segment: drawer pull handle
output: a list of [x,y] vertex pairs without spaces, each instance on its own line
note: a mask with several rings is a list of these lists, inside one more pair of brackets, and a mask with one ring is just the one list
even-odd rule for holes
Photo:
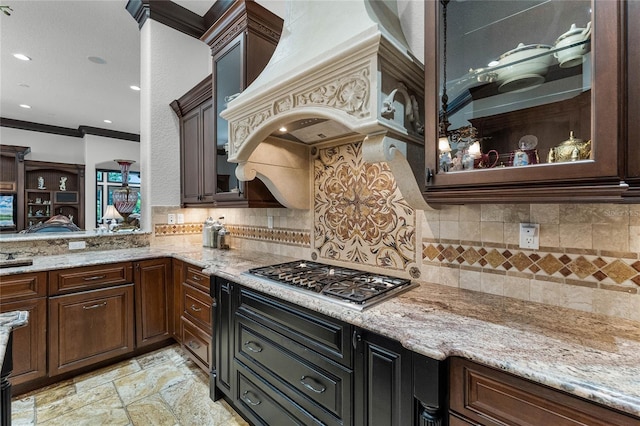
[[200,348],[200,345],[193,341],[189,341],[188,346],[193,349],[196,350]]
[[193,275],[192,278],[194,281],[200,281],[201,279],[201,278],[195,275]]
[[244,391],[242,395],[242,399],[249,404],[255,406],[259,405],[261,402],[256,396],[253,392],[246,390],[248,391]]
[[108,305],[107,304],[107,302],[101,302],[103,303],[98,303],[93,305],[85,306],[83,306],[83,309],[86,310],[94,309]]
[[310,377],[306,376],[302,376],[301,380],[300,378],[300,383],[306,388],[316,393],[322,393],[326,391],[326,387],[316,380]]
[[87,277],[83,278],[84,281],[93,281],[102,279],[106,278],[106,275],[101,275],[97,276]]
[[196,307],[193,303],[190,308],[190,309],[195,312],[199,312],[203,309],[198,307]]
[[262,352],[263,348],[258,344],[252,341],[249,341],[244,343],[244,346],[251,352],[257,353]]

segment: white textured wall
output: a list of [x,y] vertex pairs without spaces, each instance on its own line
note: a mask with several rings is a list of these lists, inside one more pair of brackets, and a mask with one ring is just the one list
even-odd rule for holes
[[91,229],[95,226],[94,222],[96,213],[96,186],[95,182],[96,170],[96,165],[103,163],[107,163],[112,170],[119,170],[119,165],[112,160],[117,159],[126,159],[140,162],[140,144],[137,142],[108,138],[94,135],[86,135],[84,139],[85,179],[85,229]]
[[47,133],[23,130],[5,127],[0,127],[0,140],[3,145],[13,145],[31,147],[31,153],[26,156],[27,160],[43,161],[76,164],[84,164],[84,154],[83,139],[74,137],[58,135]]
[[142,215],[143,227],[149,231],[151,222],[151,206],[178,206],[180,202],[179,129],[179,120],[168,104],[181,96],[211,72],[211,56],[209,47],[204,43],[152,20],[148,19],[141,30],[141,89],[140,167],[142,182]]

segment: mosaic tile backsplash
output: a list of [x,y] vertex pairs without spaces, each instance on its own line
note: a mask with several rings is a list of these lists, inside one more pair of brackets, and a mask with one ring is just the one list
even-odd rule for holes
[[[395,182],[384,165],[368,165],[362,161],[359,143],[323,150],[314,163],[314,207],[312,211],[284,209],[183,209],[168,207],[154,207],[155,238],[160,240],[182,236],[198,239],[205,217],[224,215],[232,236],[232,248],[275,252],[290,256],[314,257],[331,262],[351,263],[355,267],[383,267],[389,274],[410,277],[410,270],[419,267],[422,280],[478,291],[589,311],[640,321],[640,205],[582,204],[542,204],[446,206],[436,211],[413,211],[396,190]],[[540,223],[540,250],[519,249],[519,223]],[[165,225],[167,212],[185,214],[186,225]],[[275,222],[272,230],[268,226],[268,216]]]

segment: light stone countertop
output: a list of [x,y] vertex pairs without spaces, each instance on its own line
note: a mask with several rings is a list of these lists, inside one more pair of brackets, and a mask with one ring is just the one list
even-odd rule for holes
[[9,311],[11,312],[0,313],[0,371],[4,363],[9,337],[12,330],[25,325],[28,323],[28,311]]
[[171,256],[202,267],[205,273],[215,274],[247,286],[400,341],[406,348],[436,359],[444,359],[450,356],[460,356],[640,417],[640,323],[611,317],[417,281],[420,285],[396,297],[362,311],[347,308],[244,274],[250,268],[289,261],[294,259],[267,253],[231,250],[225,251],[195,247],[173,247],[162,248],[141,248],[82,253],[59,256],[36,257],[32,266],[0,269],[0,276],[9,274],[146,259],[162,256]]

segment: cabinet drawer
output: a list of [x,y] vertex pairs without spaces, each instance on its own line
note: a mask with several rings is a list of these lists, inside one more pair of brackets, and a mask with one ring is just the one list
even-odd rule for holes
[[[303,403],[304,407],[327,423],[339,424],[341,420],[346,420],[350,418],[349,397],[352,393],[350,372],[327,361],[322,360],[316,355],[283,337],[262,328],[245,320],[238,321],[237,358],[258,371],[263,370],[286,386],[281,386],[281,390],[295,400],[299,400],[298,395],[302,395],[314,404],[320,406],[321,410]],[[271,339],[261,334],[260,330],[267,333]],[[286,350],[282,345],[293,351]],[[320,368],[320,362],[325,368]],[[327,412],[333,416],[327,416]]]
[[70,293],[85,290],[131,283],[133,280],[131,263],[127,262],[111,264],[52,271],[49,272],[49,295],[54,295]]
[[47,296],[46,278],[46,272],[40,272],[38,273],[29,273],[5,276],[1,277],[0,282],[0,294],[2,303]]
[[351,325],[332,318],[262,294],[245,288],[240,288],[240,304],[237,312],[284,335],[293,340],[349,368],[352,367],[351,335],[354,329]]
[[134,347],[134,285],[130,284],[106,289],[94,290],[49,298],[49,370],[51,376],[66,372],[133,351]]
[[212,298],[206,293],[182,282],[182,302],[183,310],[182,315],[205,330],[207,333],[212,334]]
[[485,425],[526,425],[535,424],[560,426],[569,425],[574,426],[581,425],[606,426],[639,424],[640,419],[625,415],[590,402],[500,371],[458,358],[452,358],[450,368],[450,409],[475,422]]
[[181,322],[182,334],[182,346],[192,355],[191,358],[203,369],[208,372],[212,361],[212,337],[184,318],[183,317]]
[[185,277],[184,281],[188,284],[204,292],[209,293],[210,291],[210,276],[206,274],[202,273],[201,268],[196,267],[192,265],[187,264],[185,270]]
[[248,416],[252,424],[270,426],[280,426],[295,425],[302,426],[322,423],[303,411],[295,404],[268,384],[263,381],[254,373],[244,368],[240,367],[238,373],[238,392],[235,404],[241,407],[243,414]]

